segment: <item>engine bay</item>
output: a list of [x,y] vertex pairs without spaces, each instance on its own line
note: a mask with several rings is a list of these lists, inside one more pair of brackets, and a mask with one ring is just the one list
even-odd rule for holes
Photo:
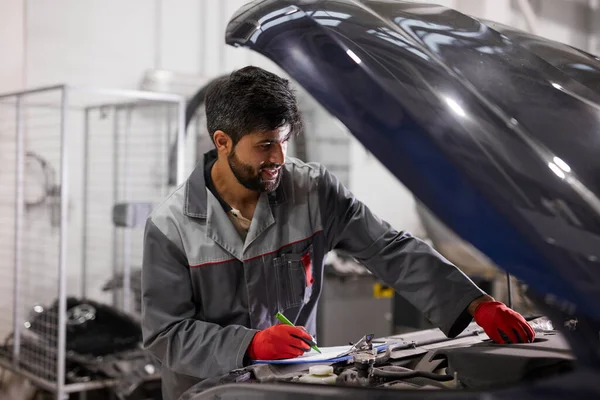
[[[233,371],[229,375],[211,383],[214,386],[232,383],[289,383],[293,384],[318,383],[352,387],[399,389],[458,390],[475,390],[499,388],[556,376],[572,370],[574,361],[568,345],[560,333],[553,330],[537,329],[535,342],[527,344],[494,344],[476,324],[471,324],[461,335],[449,340],[438,328],[405,334],[373,339],[371,345],[355,351],[349,360],[332,363],[279,365],[273,364],[260,364]],[[208,389],[205,382],[196,393]],[[377,351],[383,344],[385,349]],[[193,397],[200,400],[204,397]]]

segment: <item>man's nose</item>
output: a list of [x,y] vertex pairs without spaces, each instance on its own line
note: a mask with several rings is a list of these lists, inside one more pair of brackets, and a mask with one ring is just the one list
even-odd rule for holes
[[287,148],[286,143],[278,143],[274,145],[269,158],[269,162],[275,164],[283,164],[285,160],[286,146]]

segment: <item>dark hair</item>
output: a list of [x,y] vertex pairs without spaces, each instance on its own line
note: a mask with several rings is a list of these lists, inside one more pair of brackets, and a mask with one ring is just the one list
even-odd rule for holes
[[214,133],[218,130],[225,132],[231,137],[235,146],[244,135],[251,133],[270,131],[289,125],[292,135],[298,134],[302,127],[301,117],[298,108],[297,102],[289,81],[265,70],[254,66],[248,66],[233,72],[229,75],[216,80],[207,91],[205,101],[207,125],[209,133],[214,142]]

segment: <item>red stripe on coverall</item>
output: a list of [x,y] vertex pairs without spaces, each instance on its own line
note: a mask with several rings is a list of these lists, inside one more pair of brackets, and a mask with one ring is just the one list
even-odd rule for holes
[[[273,251],[266,253],[246,259],[242,261],[245,262],[251,261],[261,257],[267,256],[275,253],[284,248],[292,245],[297,244],[310,239],[319,233],[323,232],[322,229],[313,233],[309,236],[303,239],[289,243],[288,243]],[[204,266],[220,264],[225,263],[232,261],[237,260],[235,257],[231,259],[223,260],[224,261],[209,262],[196,265],[190,265],[190,268],[199,268]]]

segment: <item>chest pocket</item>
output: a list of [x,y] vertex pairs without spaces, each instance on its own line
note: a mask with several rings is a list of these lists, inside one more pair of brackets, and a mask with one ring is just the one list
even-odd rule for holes
[[313,247],[311,244],[304,252],[297,254],[284,254],[274,259],[273,261],[277,283],[277,292],[278,306],[280,311],[301,306],[309,301],[312,291],[312,285],[314,281],[313,274]]

